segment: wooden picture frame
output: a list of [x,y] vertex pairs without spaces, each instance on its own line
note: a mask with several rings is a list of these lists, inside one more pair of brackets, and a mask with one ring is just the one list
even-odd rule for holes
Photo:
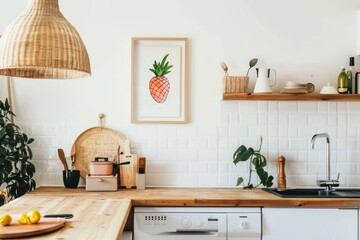
[[153,123],[176,124],[183,124],[188,123],[187,94],[187,64],[188,38],[163,38],[141,37],[132,37],[131,42],[132,83],[131,86],[132,90],[131,111],[131,123]]

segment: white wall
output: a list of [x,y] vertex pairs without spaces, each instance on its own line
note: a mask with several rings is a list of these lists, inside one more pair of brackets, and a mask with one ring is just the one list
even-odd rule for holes
[[[230,156],[239,144],[253,144],[255,148],[260,134],[265,140],[264,151],[271,162],[270,171],[276,176],[277,169],[276,162],[279,153],[287,157],[287,175],[291,185],[313,185],[316,173],[324,174],[324,150],[318,142],[319,149],[310,152],[308,145],[310,137],[317,132],[326,131],[331,134],[334,172],[342,172],[342,183],[349,186],[360,185],[360,164],[357,159],[360,146],[357,140],[360,133],[359,125],[360,103],[284,102],[247,102],[221,101],[221,79],[223,75],[219,62],[226,61],[232,75],[244,74],[247,70],[249,59],[259,57],[259,66],[272,67],[277,70],[279,84],[273,89],[277,91],[283,87],[285,81],[314,82],[317,93],[327,81],[336,86],[337,76],[342,65],[347,66],[349,57],[357,52],[357,10],[360,6],[357,0],[275,0],[271,1],[259,0],[172,0],[134,0],[130,1],[108,0],[84,0],[68,1],[62,0],[60,4],[63,14],[79,31],[89,51],[93,74],[90,78],[64,81],[58,80],[53,81],[13,79],[13,99],[18,122],[36,139],[33,147],[37,173],[38,184],[62,184],[60,162],[57,158],[56,149],[60,147],[69,152],[72,143],[81,132],[97,124],[98,113],[106,113],[106,125],[123,133],[133,142],[134,151],[148,158],[148,185],[195,186],[232,186],[240,169],[233,166]],[[189,95],[190,125],[152,125],[130,124],[130,55],[130,38],[135,36],[174,37],[188,37],[190,41],[189,52]],[[0,34],[9,22],[18,16],[26,5],[25,1],[0,0]],[[250,88],[254,86],[255,78],[252,72]]]

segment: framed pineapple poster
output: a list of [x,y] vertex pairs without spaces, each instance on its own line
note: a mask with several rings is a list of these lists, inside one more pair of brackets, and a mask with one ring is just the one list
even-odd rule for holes
[[131,103],[132,113],[131,112],[132,123],[187,123],[188,119],[187,108],[187,52],[188,38],[152,38],[134,37],[132,40],[132,99]]

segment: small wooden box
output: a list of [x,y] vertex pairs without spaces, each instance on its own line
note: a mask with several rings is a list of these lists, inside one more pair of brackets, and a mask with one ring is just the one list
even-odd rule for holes
[[87,175],[86,178],[86,191],[117,191],[118,189],[118,175],[116,174],[115,176],[111,175],[107,176],[95,176]]

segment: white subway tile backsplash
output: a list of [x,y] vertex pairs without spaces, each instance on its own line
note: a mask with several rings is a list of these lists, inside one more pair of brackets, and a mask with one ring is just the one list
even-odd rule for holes
[[142,137],[150,137],[150,138],[158,136],[157,135],[157,130],[156,126],[152,125],[141,125],[139,126],[138,127],[138,134]]
[[227,162],[223,161],[225,162],[218,162],[218,172],[221,174],[229,173],[229,164],[234,164],[231,162]]
[[345,183],[349,186],[358,187],[360,187],[360,176],[358,175],[347,175],[347,183]]
[[228,114],[229,122],[228,124],[231,125],[238,125],[240,122],[239,118],[240,118],[238,113],[236,112],[234,113],[230,113]]
[[346,113],[347,111],[347,103],[345,102],[337,102],[337,112],[340,113]]
[[220,115],[221,115],[225,113],[234,113],[238,112],[238,101],[223,101],[221,102]]
[[309,114],[309,125],[312,126],[324,126],[325,124],[325,127],[327,122],[327,118],[326,114],[320,113],[315,114],[317,113],[313,114]]
[[314,113],[319,112],[318,109],[318,102],[314,101],[310,101],[308,102],[298,102],[298,112],[301,113]]
[[229,128],[229,137],[244,137],[248,136],[248,127],[244,125],[230,125]]
[[241,112],[240,117],[240,122],[241,126],[252,125],[257,125],[258,121],[258,115],[257,113]]
[[210,162],[209,160],[208,165],[208,173],[214,174],[218,173],[219,170],[218,167],[217,161],[212,161]]
[[207,173],[208,171],[208,162],[204,160],[200,161],[194,162],[189,162],[189,173]]
[[307,174],[308,172],[308,163],[306,162],[288,162],[288,166],[287,170],[289,174],[298,174],[296,175],[303,174]]
[[229,113],[221,113],[219,117],[221,118],[219,120],[221,125],[229,125]]
[[289,149],[289,140],[286,138],[280,138],[279,141],[279,149],[281,150],[285,150]]
[[211,149],[218,149],[219,147],[219,141],[217,137],[212,137],[208,138],[208,148]]
[[281,112],[283,113],[279,114],[279,118],[278,122],[279,126],[285,126],[283,125],[287,126],[289,123],[289,114],[286,112]]
[[328,111],[328,106],[327,102],[317,102],[317,111],[320,113],[327,113]]
[[178,136],[177,132],[178,134],[177,127],[175,126],[169,126],[159,125],[157,128],[157,135],[160,137],[176,137]]
[[356,164],[354,161],[353,163],[349,162],[340,162],[338,163],[337,164],[337,172],[338,172],[342,174],[347,175],[356,174]]
[[348,128],[351,127],[359,127],[360,119],[360,115],[358,114],[349,114],[348,117]]
[[188,149],[189,147],[189,139],[186,137],[179,137],[177,140],[178,145],[178,149]]
[[308,148],[307,141],[306,139],[291,139],[289,142],[289,149],[292,150],[304,150]]
[[261,113],[267,113],[269,108],[269,106],[268,108],[269,102],[267,101],[258,101],[258,112]]
[[[256,101],[221,101],[220,106],[220,114],[217,118],[218,124],[207,125],[194,123],[182,125],[138,125],[131,124],[119,126],[117,130],[130,139],[133,146],[133,152],[146,157],[148,166],[146,180],[147,186],[235,186],[237,177],[241,176],[248,179],[249,167],[248,162],[240,162],[236,167],[232,161],[233,153],[241,144],[258,150],[260,134],[263,138],[262,154],[266,156],[268,162],[267,171],[275,177],[275,185],[278,171],[278,156],[283,155],[286,159],[285,169],[288,187],[303,186],[314,186],[318,174],[320,179],[325,176],[326,150],[325,138],[317,140],[314,150],[310,149],[310,139],[316,133],[325,132],[330,133],[332,174],[335,178],[337,171],[341,173],[341,186],[360,186],[360,142],[358,138],[360,134],[360,103],[354,102],[336,102]],[[63,124],[52,124],[44,125],[28,123],[21,123],[29,136],[34,137],[35,141],[31,146],[34,156],[34,163],[37,169],[36,178],[39,184],[62,185],[62,166],[58,158],[56,148],[61,147],[69,154],[73,142],[82,131],[88,128],[76,123],[67,125]]]
[[278,137],[279,135],[279,130],[277,125],[269,125],[268,130],[268,136],[271,137]]
[[241,113],[257,113],[258,111],[258,102],[256,101],[238,101],[238,112]]
[[217,128],[216,126],[203,126],[203,125],[198,127],[198,136],[201,137],[218,137],[218,133]]
[[287,113],[296,112],[298,111],[298,103],[294,101],[283,101],[279,102],[279,112]]
[[258,115],[258,124],[261,126],[267,125],[269,121],[268,118],[268,113],[266,112],[259,112]]
[[158,153],[158,160],[161,161],[176,161],[178,160],[177,155],[177,150],[159,150]]
[[254,137],[267,136],[268,128],[266,125],[261,125],[257,126],[250,126],[249,129],[249,137]]
[[229,147],[229,139],[226,137],[220,137],[219,139],[218,148],[221,149],[228,149]]
[[[229,126],[219,126],[218,129],[218,136],[221,137],[228,137],[229,132],[228,127]],[[234,124],[237,125],[239,124]]]
[[197,161],[198,159],[198,151],[196,150],[178,150],[178,159],[181,159],[183,161]]
[[275,101],[269,101],[268,104],[268,109],[270,113],[277,113],[279,108],[279,106],[278,108],[279,102]]
[[268,125],[274,125],[278,126],[279,121],[279,117],[277,113],[269,113],[268,116]]
[[218,157],[218,151],[216,148],[215,150],[211,149],[200,149],[198,150],[199,156],[199,160],[202,161],[217,161]]
[[201,187],[202,186],[208,187],[215,186],[218,184],[218,175],[216,174],[199,174],[198,177],[198,183]]

